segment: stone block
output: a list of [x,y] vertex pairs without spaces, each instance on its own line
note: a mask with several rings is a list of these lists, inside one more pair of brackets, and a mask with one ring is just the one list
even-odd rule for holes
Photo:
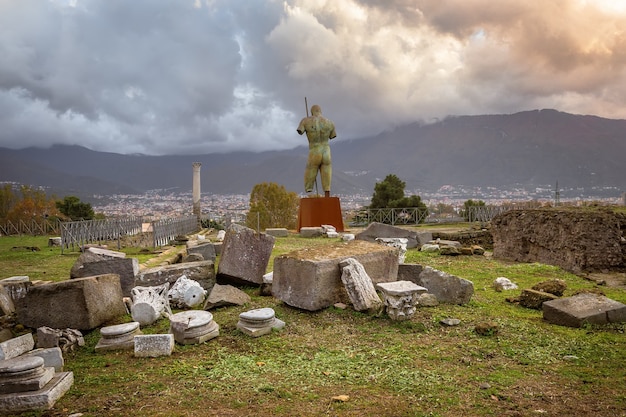
[[13,276],[11,277],[5,278],[1,280],[0,281],[0,285],[10,284],[15,283],[20,283],[29,282],[30,280],[28,276]]
[[354,236],[358,240],[363,240],[371,242],[375,242],[377,238],[407,238],[407,248],[416,248],[418,244],[417,232],[399,227],[381,223],[374,222],[369,224],[367,228]]
[[4,342],[0,343],[0,360],[6,360],[14,358],[23,354],[33,349],[34,347],[34,339],[31,333],[29,333],[10,339]]
[[54,368],[55,372],[62,372],[64,367],[64,359],[62,353],[61,347],[53,347],[51,348],[41,348],[35,349],[25,353],[24,356],[36,356],[41,357],[44,361],[44,366]]
[[41,390],[19,393],[4,394],[0,395],[0,414],[7,415],[28,411],[39,411],[51,409],[58,400],[70,389],[73,384],[74,380],[72,372],[61,372],[55,374],[51,381]]
[[204,305],[204,310],[226,306],[231,306],[236,305],[241,306],[251,302],[251,297],[241,290],[230,285],[224,285],[216,284],[207,298]]
[[135,336],[134,345],[134,357],[151,357],[170,356],[174,348],[174,334],[152,334],[150,335],[139,335]]
[[544,320],[554,324],[571,327],[582,327],[585,323],[599,325],[626,321],[626,305],[619,302],[600,295],[588,293],[583,293],[570,297],[562,298],[544,302],[542,306],[543,316]]
[[70,274],[71,279],[87,277],[106,274],[117,274],[120,278],[120,283],[124,296],[130,296],[130,291],[135,285],[135,278],[139,270],[139,264],[137,258],[126,258],[126,254],[122,252],[118,252],[100,248],[90,247],[78,257],[71,269]]
[[257,233],[253,230],[249,228],[235,224],[231,224],[228,229],[224,240],[219,264],[217,274],[217,279],[219,283],[227,283],[259,286],[263,280],[275,241],[275,237],[262,233]]
[[90,330],[126,314],[126,310],[123,300],[123,296],[118,275],[114,274],[102,275],[34,286],[29,291],[25,297],[16,303],[16,308],[18,321],[26,327],[37,328],[44,326],[56,329],[63,329],[68,328],[82,330]]
[[382,303],[375,289],[371,279],[365,270],[362,264],[353,258],[348,258],[338,262],[342,270],[341,279],[355,310],[358,311],[374,310],[380,308]]
[[301,227],[299,232],[301,237],[309,238],[318,237],[322,236],[324,233],[324,229],[321,227]]
[[0,285],[0,310],[6,315],[12,315],[15,311],[15,306],[12,298],[8,290],[4,285]]
[[216,252],[215,248],[213,244],[209,242],[196,243],[188,242],[186,246],[188,255],[196,254],[200,254],[203,258],[203,260],[207,260],[215,262],[216,258]]
[[287,237],[288,235],[288,230],[285,228],[269,228],[265,230],[265,233],[271,236],[276,237]]
[[558,297],[552,294],[532,289],[524,289],[521,293],[519,299],[519,304],[524,307],[534,309],[541,310],[543,303],[553,300],[557,299]]
[[222,248],[223,246],[223,242],[214,242],[212,243],[215,251],[216,255],[221,255]]
[[347,258],[352,258],[361,263],[374,284],[381,282],[388,282],[397,280],[398,266],[398,249],[360,240],[355,240],[348,242],[338,242],[337,244],[299,250],[278,256],[274,260],[272,291],[274,296],[289,305],[311,311],[319,310],[333,305],[339,302],[348,302],[348,296],[341,280],[342,270],[338,263]]
[[24,298],[32,284],[28,276],[14,276],[1,280],[0,281],[0,286],[4,287],[8,293],[14,305],[17,300]]
[[419,280],[413,282],[428,289],[429,293],[435,295],[438,301],[442,303],[457,304],[461,305],[469,302],[474,292],[474,287],[471,281],[440,271],[428,266],[425,266],[419,276]]
[[419,277],[423,270],[423,266],[419,264],[406,264],[402,263],[404,264],[399,264],[398,269],[398,278],[397,276],[398,281],[410,281],[419,285],[420,280]]
[[60,237],[50,237],[48,240],[48,247],[60,247],[62,244],[62,238]]
[[136,285],[141,286],[155,286],[169,283],[171,287],[180,277],[184,275],[188,278],[198,282],[202,288],[208,291],[211,290],[216,281],[215,266],[214,262],[209,260],[183,263],[154,267],[139,272],[136,279]]
[[417,232],[416,234],[417,242],[417,246],[415,247],[420,247],[425,244],[433,240],[433,234],[430,232]]

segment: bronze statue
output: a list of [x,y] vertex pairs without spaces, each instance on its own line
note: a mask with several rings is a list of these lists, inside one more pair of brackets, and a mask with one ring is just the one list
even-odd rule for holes
[[335,127],[333,122],[325,118],[321,114],[321,109],[319,105],[313,105],[311,108],[311,116],[302,119],[296,131],[301,135],[306,132],[307,137],[309,144],[309,153],[304,178],[305,190],[307,194],[312,193],[318,170],[320,171],[322,186],[326,197],[330,197],[331,178],[332,174],[331,155],[329,140],[336,137]]

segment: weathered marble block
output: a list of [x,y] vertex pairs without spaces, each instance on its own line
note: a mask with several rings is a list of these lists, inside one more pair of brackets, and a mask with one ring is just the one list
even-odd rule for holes
[[596,294],[582,293],[577,295],[543,302],[542,307],[544,320],[554,324],[572,327],[582,327],[585,323],[601,325],[611,323],[626,322],[626,305],[617,301]]
[[195,262],[189,262],[149,268],[138,273],[136,279],[136,285],[141,286],[152,286],[161,285],[165,283],[172,285],[183,275],[190,279],[198,282],[205,290],[210,291],[215,284],[216,280],[215,269],[215,265],[213,261],[207,260]]
[[400,321],[410,319],[414,314],[418,305],[419,295],[428,292],[426,288],[418,285],[410,281],[396,281],[387,283],[379,283],[376,287],[381,291],[388,316],[393,320]]
[[174,348],[174,334],[151,334],[149,335],[138,335],[134,337],[135,341],[134,346],[134,357],[149,357],[170,356]]
[[120,278],[120,283],[124,296],[129,296],[131,290],[135,285],[135,278],[139,270],[139,264],[137,258],[127,258],[125,253],[100,248],[90,247],[81,254],[71,268],[70,275],[71,279],[87,277],[106,274],[117,274]]
[[288,235],[288,230],[285,228],[267,228],[265,231],[266,234],[276,237],[287,237]]
[[216,261],[216,251],[214,246],[211,242],[197,243],[188,242],[186,246],[187,252],[189,255],[194,254],[199,254],[203,256],[203,260]]
[[356,240],[363,240],[371,242],[375,242],[377,238],[407,238],[407,248],[414,248],[418,246],[418,237],[417,232],[409,230],[399,227],[382,223],[374,222],[369,224],[366,229],[356,235]]
[[341,279],[342,271],[339,263],[346,258],[353,258],[361,263],[374,284],[381,282],[388,282],[397,280],[398,266],[398,249],[360,240],[355,240],[348,242],[340,242],[336,244],[304,249],[279,256],[274,259],[274,269],[272,291],[274,296],[291,306],[311,311],[319,310],[334,305],[335,303],[348,301],[348,297]]
[[231,224],[227,230],[224,240],[217,272],[217,278],[220,283],[228,283],[248,285],[261,285],[275,241],[275,237],[262,233],[258,233],[252,229],[235,224]]
[[371,310],[377,310],[381,305],[381,301],[375,289],[374,284],[362,265],[353,258],[347,258],[339,262],[342,272],[341,279],[355,310],[358,311]]
[[81,278],[41,285],[32,286],[25,297],[16,303],[18,321],[29,328],[49,327],[55,329],[63,329],[68,328],[82,330],[90,330],[126,314],[122,291],[118,274],[106,274],[92,277]]
[[[0,280],[0,284],[6,292],[6,294],[10,297],[12,310],[10,313],[14,313],[15,309],[15,303],[20,299],[24,298],[32,284],[28,276],[14,276]],[[5,314],[8,314],[5,310]]]
[[53,347],[51,348],[41,348],[35,349],[25,353],[24,356],[36,356],[41,357],[44,361],[44,367],[51,367],[55,369],[55,372],[62,372],[64,365],[64,359],[62,353],[61,347]]
[[405,260],[407,250],[408,238],[376,238],[376,241],[381,244],[398,248],[399,249],[398,260],[399,264],[403,264]]
[[0,343],[0,360],[5,360],[17,357],[33,349],[34,347],[34,339],[31,333],[26,333],[26,334],[10,339],[4,342]]

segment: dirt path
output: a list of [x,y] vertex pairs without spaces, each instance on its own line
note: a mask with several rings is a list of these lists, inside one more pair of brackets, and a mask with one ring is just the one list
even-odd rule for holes
[[605,285],[608,287],[617,288],[626,290],[626,273],[614,272],[608,273],[590,273],[584,276],[588,279],[600,285]]

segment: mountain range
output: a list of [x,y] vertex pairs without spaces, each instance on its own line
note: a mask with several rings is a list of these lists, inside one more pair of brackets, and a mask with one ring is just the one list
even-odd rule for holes
[[[406,190],[433,191],[445,185],[498,188],[543,186],[559,182],[562,186],[576,188],[613,187],[626,191],[626,120],[617,120],[585,115],[576,115],[548,109],[521,112],[509,115],[454,116],[429,124],[415,122],[368,138],[331,141],[333,164],[333,194],[372,194],[375,184],[391,173],[406,182]],[[203,194],[248,194],[256,183],[274,182],[299,193],[303,191],[303,175],[307,156],[306,139],[302,136],[303,146],[288,150],[257,153],[237,152],[222,154],[152,156],[97,152],[80,146],[54,145],[49,148],[0,149],[0,180],[46,187],[58,196],[75,195],[86,198],[91,195],[140,194],[149,190],[162,189],[177,192],[189,192],[192,187],[192,162],[201,162],[201,186]]]

